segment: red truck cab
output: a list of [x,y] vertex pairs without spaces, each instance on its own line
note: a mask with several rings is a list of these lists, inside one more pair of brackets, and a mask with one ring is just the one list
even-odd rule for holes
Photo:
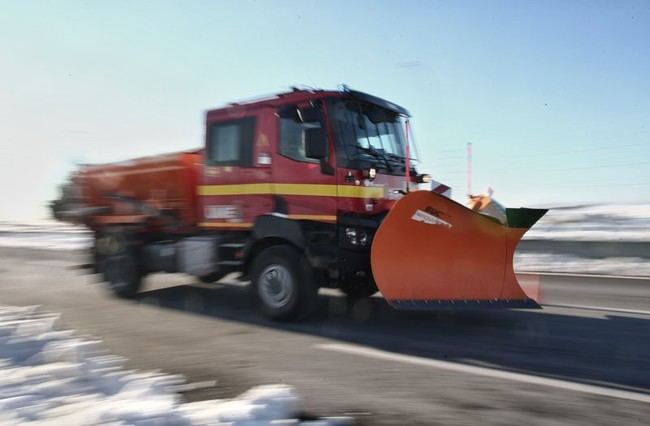
[[[340,213],[370,216],[384,213],[405,188],[405,137],[402,120],[409,115],[404,109],[386,101],[356,91],[296,91],[265,99],[228,106],[207,112],[205,162],[198,191],[203,217],[202,228],[251,228],[258,216],[271,212],[286,215],[289,219],[336,223]],[[409,181],[415,182],[415,171],[411,169]]]

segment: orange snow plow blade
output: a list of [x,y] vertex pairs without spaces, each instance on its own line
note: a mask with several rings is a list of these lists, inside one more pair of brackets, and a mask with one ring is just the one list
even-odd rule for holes
[[385,299],[394,307],[400,309],[435,309],[439,307],[490,306],[539,308],[538,304],[528,296],[519,285],[513,269],[513,254],[518,243],[525,233],[548,210],[538,209],[506,209],[504,219],[508,222],[502,225],[498,220],[468,208],[448,198],[429,191],[415,191],[406,195],[393,206],[376,233],[371,250],[371,262],[374,279]]

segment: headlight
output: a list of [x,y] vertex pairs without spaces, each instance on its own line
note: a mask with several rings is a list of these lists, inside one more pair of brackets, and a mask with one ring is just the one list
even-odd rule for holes
[[421,174],[417,175],[416,179],[418,183],[430,183],[432,180],[430,175],[426,174]]
[[368,169],[364,169],[362,173],[364,177],[371,181],[373,181],[376,177],[376,169],[373,167],[372,167]]
[[347,238],[349,243],[354,246],[365,246],[368,241],[368,236],[367,232],[357,228],[345,228],[345,234]]

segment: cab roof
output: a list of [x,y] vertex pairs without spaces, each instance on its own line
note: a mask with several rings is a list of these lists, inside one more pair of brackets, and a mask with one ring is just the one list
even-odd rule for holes
[[293,87],[291,91],[240,101],[230,103],[223,107],[207,111],[207,117],[210,118],[224,115],[224,113],[238,115],[245,112],[247,110],[265,107],[276,107],[294,103],[298,104],[307,102],[313,100],[327,98],[349,98],[374,104],[408,117],[410,116],[409,112],[404,108],[394,103],[378,97],[362,92],[349,89],[346,87],[342,90],[305,89]]

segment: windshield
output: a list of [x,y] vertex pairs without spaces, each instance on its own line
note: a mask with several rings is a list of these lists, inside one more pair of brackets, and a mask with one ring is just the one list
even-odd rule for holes
[[383,162],[392,164],[403,169],[403,160],[405,156],[405,145],[404,128],[402,118],[399,114],[372,104],[351,100],[339,100],[333,103],[330,116],[339,144],[338,152],[343,151],[343,155],[338,156],[343,160],[361,160],[365,159],[374,160],[380,157]]

